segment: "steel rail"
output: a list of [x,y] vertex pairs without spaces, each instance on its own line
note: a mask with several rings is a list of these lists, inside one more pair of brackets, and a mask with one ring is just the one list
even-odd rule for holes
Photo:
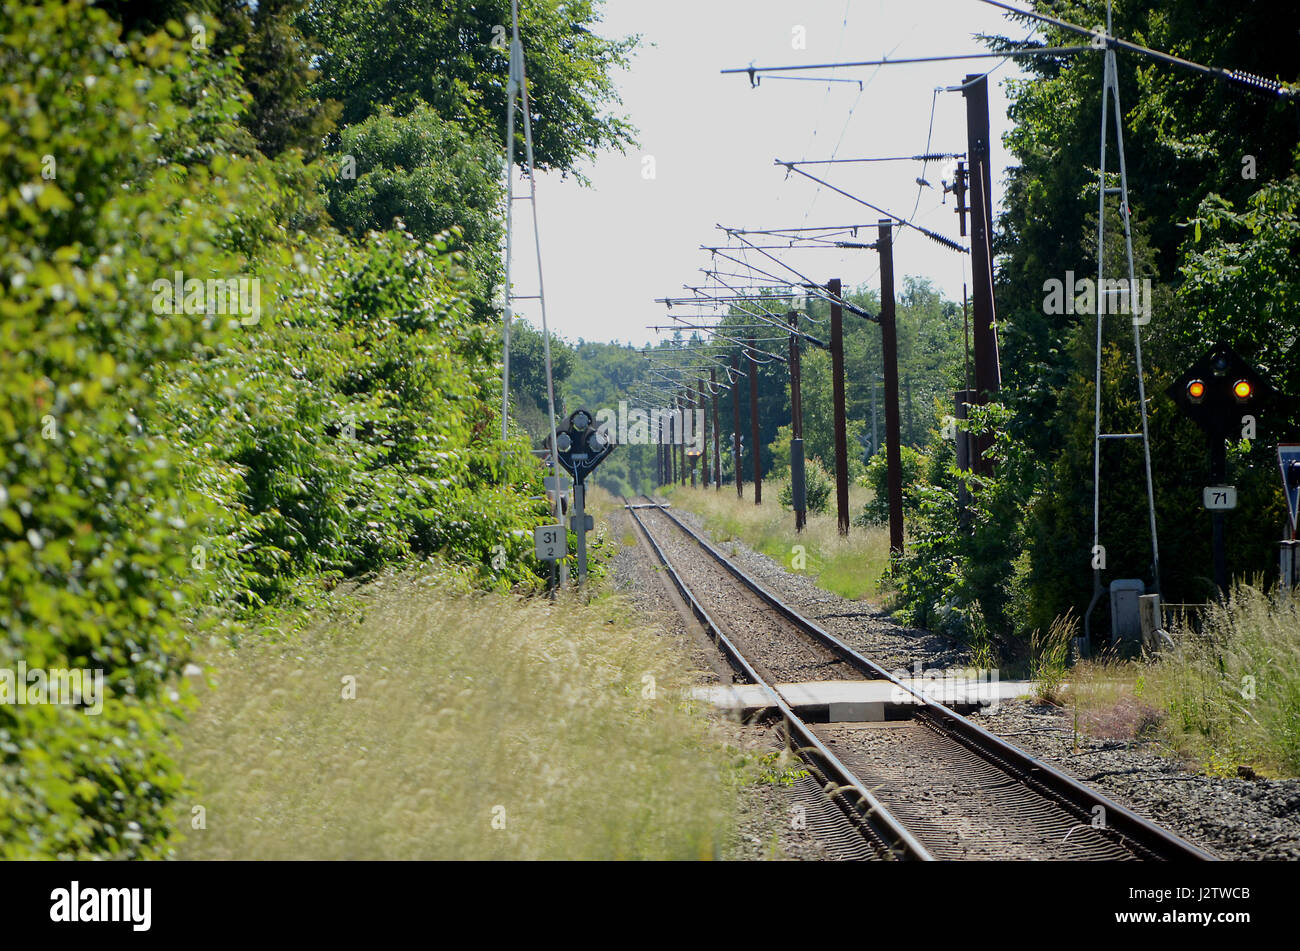
[[[624,505],[680,594],[729,662],[754,684],[762,687],[781,716],[798,753],[813,761],[823,775],[837,786],[835,794],[842,805],[848,808],[864,833],[883,849],[883,856],[895,859],[933,861],[933,855],[884,806],[834,753],[823,743],[765,679],[748,662],[686,585],[640,517],[637,509],[649,507],[668,515],[666,508],[652,500],[650,505],[635,506],[624,496]],[[859,801],[852,803],[844,793],[845,789],[856,793]]]
[[823,644],[861,672],[875,679],[886,680],[909,695],[930,720],[963,745],[996,764],[1037,791],[1091,819],[1092,807],[1099,805],[1105,810],[1106,828],[1119,835],[1127,846],[1140,854],[1163,860],[1217,860],[1214,856],[1004,740],[946,706],[919,692],[789,606],[737,566],[704,538],[665,508],[660,507],[661,512],[731,574],[785,618]]

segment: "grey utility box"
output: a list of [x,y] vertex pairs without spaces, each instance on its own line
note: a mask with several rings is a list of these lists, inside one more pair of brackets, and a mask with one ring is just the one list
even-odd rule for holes
[[1146,593],[1146,583],[1140,579],[1118,579],[1111,582],[1109,590],[1112,627],[1111,642],[1116,643],[1122,640],[1141,641],[1140,597]]

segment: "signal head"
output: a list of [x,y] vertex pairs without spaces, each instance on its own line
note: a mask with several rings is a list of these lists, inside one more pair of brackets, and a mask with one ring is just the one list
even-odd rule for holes
[[1197,379],[1191,381],[1187,386],[1186,390],[1189,401],[1193,403],[1200,403],[1205,395],[1205,385],[1203,381]]
[[1246,402],[1253,394],[1254,388],[1251,382],[1242,378],[1234,384],[1233,391],[1234,395],[1239,402]]

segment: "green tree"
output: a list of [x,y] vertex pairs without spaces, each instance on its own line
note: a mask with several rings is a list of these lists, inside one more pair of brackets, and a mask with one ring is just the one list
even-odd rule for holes
[[240,58],[245,83],[251,95],[250,107],[244,121],[264,154],[273,158],[287,148],[299,148],[309,160],[318,153],[341,112],[341,105],[333,100],[322,101],[312,94],[311,85],[316,75],[309,62],[316,51],[298,31],[294,22],[307,0],[258,0],[255,6],[249,5],[251,23]]
[[[544,338],[542,333],[525,320],[516,320],[512,326],[510,365],[512,403],[521,424],[536,443],[549,436],[548,401]],[[577,406],[570,407],[566,398],[566,383],[575,365],[575,351],[571,345],[552,332],[550,342],[552,378],[557,416],[561,418]]]
[[[1137,272],[1154,283],[1154,317],[1143,337],[1165,599],[1188,602],[1208,596],[1206,522],[1194,517],[1204,479],[1204,441],[1163,395],[1164,386],[1221,334],[1294,386],[1280,342],[1294,336],[1294,297],[1284,260],[1291,239],[1285,192],[1272,189],[1294,167],[1295,109],[1234,86],[1120,51],[1118,63]],[[1021,630],[1044,625],[1071,607],[1081,614],[1091,597],[1093,314],[1046,314],[1045,281],[1096,275],[1097,158],[1100,126],[1101,56],[1085,55],[1060,60],[1033,58],[1030,78],[1008,82],[1014,126],[1005,139],[1018,164],[1009,171],[1004,212],[995,235],[1004,401],[1014,412],[1010,431],[1043,467],[1022,511],[1004,530],[1021,534],[1028,559],[1009,555],[999,568],[1008,586],[1024,588],[1011,610]],[[1196,61],[1294,80],[1298,68],[1287,39],[1300,25],[1300,12],[1263,6],[1209,8],[1187,0],[1153,6],[1117,4],[1114,33]],[[1109,576],[1152,577],[1141,454],[1133,446],[1103,447],[1102,522]],[[1277,493],[1264,488],[1268,446],[1279,431],[1264,428],[1252,450],[1235,449],[1231,467],[1241,474],[1243,509],[1230,520],[1235,572],[1274,571],[1264,534],[1249,527],[1277,519]],[[1125,321],[1107,321],[1103,343],[1103,430],[1133,432],[1138,417],[1131,331]],[[1123,267],[1122,222],[1108,210],[1106,259],[1111,274]],[[1095,19],[1084,3],[1056,3],[1051,13],[1081,24]],[[1248,308],[1268,313],[1270,330],[1262,333]],[[1074,43],[1077,38],[1046,29],[1047,43]],[[1258,229],[1250,227],[1237,208],[1247,208]]]
[[[318,96],[343,102],[343,122],[358,123],[385,105],[402,117],[422,103],[504,149],[510,17],[509,0],[470,4],[441,0],[312,0],[301,20],[304,30],[320,44]],[[535,161],[538,167],[576,173],[579,164],[606,148],[622,148],[632,141],[632,129],[624,119],[605,110],[619,103],[611,72],[627,64],[637,38],[604,39],[592,31],[599,21],[599,4],[593,0],[522,0],[519,10],[534,120]]]
[[422,104],[400,119],[384,106],[373,116],[341,130],[338,146],[329,157],[332,173],[328,183],[331,214],[339,228],[360,239],[369,231],[391,229],[398,220],[413,235],[424,242],[454,228],[459,236],[452,250],[464,250],[467,275],[478,302],[478,316],[485,320],[490,311],[491,289],[499,285],[502,275],[498,252],[501,235],[502,188],[498,172],[500,161],[487,143],[472,138],[463,127],[445,120]]

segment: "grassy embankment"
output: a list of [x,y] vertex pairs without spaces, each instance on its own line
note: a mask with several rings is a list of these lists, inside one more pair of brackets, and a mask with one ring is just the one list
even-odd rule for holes
[[757,767],[728,746],[700,711],[681,698],[692,679],[676,644],[633,620],[626,600],[600,593],[584,606],[569,594],[555,602],[456,590],[428,571],[385,575],[339,603],[339,609],[299,634],[216,649],[206,658],[211,686],[197,686],[198,707],[183,730],[182,765],[205,811],[206,829],[194,829],[188,812],[182,816],[182,858],[437,859],[708,859],[725,853],[738,785]]
[[[745,485],[745,499],[737,499],[734,487],[723,486],[720,490],[676,486],[660,490],[674,505],[699,515],[716,541],[736,539],[776,560],[789,570],[808,575],[822,588],[847,598],[872,600],[880,598],[879,582],[888,565],[888,527],[851,527],[848,538],[839,537],[833,495],[827,514],[809,514],[805,532],[795,533],[793,513],[779,505],[780,480],[764,480],[763,505],[754,505],[751,485]],[[855,518],[870,497],[871,489],[850,485],[850,511]],[[799,562],[795,545],[804,547],[804,559]]]
[[1079,663],[1064,675],[1068,682],[1057,694],[1057,699],[1074,713],[1075,731],[1103,738],[1126,739],[1142,735],[1157,739],[1172,753],[1190,759],[1210,775],[1236,775],[1240,765],[1270,776],[1300,776],[1300,597],[1268,592],[1240,583],[1227,602],[1209,606],[1199,632],[1184,624],[1171,631],[1176,647],[1162,652],[1154,662],[1116,660],[1104,657]]

